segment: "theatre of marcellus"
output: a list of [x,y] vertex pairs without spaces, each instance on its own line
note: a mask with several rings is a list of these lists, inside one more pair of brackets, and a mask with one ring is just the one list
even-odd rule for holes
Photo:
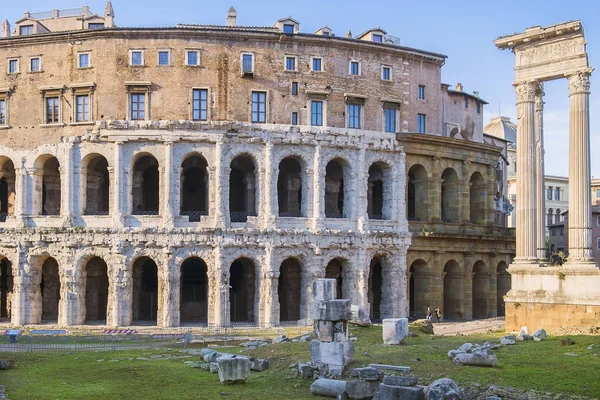
[[[444,318],[466,320],[504,315],[504,297],[511,288],[510,270],[520,271],[538,261],[535,238],[535,198],[521,194],[533,190],[537,170],[529,169],[530,158],[519,160],[519,175],[528,177],[519,195],[519,229],[529,229],[515,250],[514,231],[505,227],[510,207],[506,197],[506,141],[483,134],[483,99],[458,84],[453,88],[441,82],[441,69],[447,56],[399,45],[399,40],[378,27],[358,35],[334,35],[327,26],[310,35],[299,31],[300,23],[288,17],[266,27],[240,26],[232,7],[223,26],[182,24],[165,28],[117,28],[110,1],[100,16],[86,8],[26,14],[12,26],[4,20],[0,42],[0,136],[0,316],[5,326],[46,324],[65,326],[92,324],[113,327],[155,325],[162,327],[244,324],[262,325],[308,324],[313,280],[323,277],[337,278],[339,296],[368,311],[375,321],[386,317],[423,316],[428,306],[441,309]],[[528,82],[516,87],[519,95],[519,152],[532,148],[540,86]],[[585,147],[587,114],[579,110],[587,104],[587,69],[578,69],[571,77],[572,141]],[[577,197],[579,185],[571,183],[570,222],[585,229],[584,197]],[[571,150],[572,166],[586,161],[583,148]],[[576,168],[576,182],[589,185],[589,175]],[[515,291],[511,307],[527,302]],[[520,46],[506,38],[501,47]],[[580,262],[590,261],[582,247]],[[564,28],[579,41],[576,30]],[[573,240],[589,240],[574,233]]]

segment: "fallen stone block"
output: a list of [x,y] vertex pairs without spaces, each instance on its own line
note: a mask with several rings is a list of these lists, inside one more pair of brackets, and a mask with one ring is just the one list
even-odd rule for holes
[[516,343],[516,339],[515,335],[509,335],[502,337],[500,340],[500,344],[503,345],[515,345]]
[[442,378],[435,381],[425,388],[424,392],[426,400],[444,400],[448,399],[459,400],[467,400],[464,394],[457,384],[452,379],[446,378]]
[[222,354],[215,351],[213,351],[205,354],[203,360],[208,363],[213,362],[215,362],[221,355]]
[[518,335],[517,340],[521,341],[525,341],[532,340],[535,338],[533,336],[526,334],[519,334],[519,337]]
[[4,359],[0,359],[0,370],[8,370],[12,368],[12,361],[10,360]]
[[311,311],[311,317],[313,320],[330,321],[346,321],[352,319],[351,304],[351,300],[347,299],[334,299],[336,300],[318,301],[313,302],[314,305]]
[[311,363],[299,363],[296,370],[301,377],[305,379],[311,379],[311,380],[315,378],[315,374],[317,377],[319,374],[317,366]]
[[313,301],[322,301],[333,300],[337,298],[337,283],[336,279],[331,279],[324,278],[320,279],[316,279],[313,283]]
[[377,392],[373,398],[373,400],[424,400],[424,386],[395,386],[383,384],[380,384]]
[[485,355],[473,353],[459,353],[454,357],[453,361],[458,364],[475,366],[492,367],[496,367],[498,362],[497,358],[494,354]]
[[431,321],[426,319],[420,319],[411,323],[410,326],[411,326],[418,329],[422,332],[433,335],[434,333],[434,329],[433,325]]
[[383,380],[383,383],[390,386],[416,386],[417,384],[417,379],[413,377],[403,376],[385,376]]
[[459,347],[458,350],[462,352],[467,352],[472,349],[474,345],[471,343],[465,343]]
[[360,400],[372,399],[376,392],[378,391],[379,383],[378,381],[352,380],[346,383],[346,393],[351,399]]
[[388,370],[393,371],[406,372],[410,372],[411,368],[409,367],[399,366],[380,364],[369,364],[369,367],[373,367],[374,368]]
[[383,319],[383,340],[384,344],[391,345],[397,345],[403,342],[408,335],[408,318],[391,318],[389,319]]
[[272,339],[272,343],[275,344],[283,343],[289,340],[286,335],[281,335]]
[[219,379],[222,384],[227,385],[236,383],[240,384],[246,381],[250,374],[250,360],[246,357],[232,356],[234,357],[220,357],[217,362]]
[[313,362],[318,365],[327,365],[330,373],[334,376],[342,376],[344,366],[350,362],[354,356],[354,343],[349,341],[339,342],[322,342],[318,340],[312,340],[310,346],[310,351]]
[[253,371],[261,372],[266,370],[269,369],[269,361],[265,359],[254,359],[250,361],[250,369]]
[[457,355],[464,352],[460,350],[451,350],[448,352],[448,356],[451,360],[452,359]]
[[532,334],[534,340],[536,341],[540,341],[546,339],[547,335],[546,331],[543,329],[539,329]]
[[205,355],[209,353],[216,352],[214,349],[207,348],[202,348],[198,354],[200,358],[204,358]]
[[370,317],[369,313],[364,309],[356,305],[352,305],[351,307],[351,311],[352,317],[350,321],[351,323],[363,326],[367,326],[371,324],[372,323]]
[[246,342],[240,343],[240,347],[243,347],[251,349],[265,346],[269,344],[269,342],[263,341],[248,341],[250,342]]
[[352,370],[351,376],[365,381],[381,381],[384,375],[383,372],[376,368],[370,367],[363,368],[356,368]]
[[305,335],[300,338],[299,342],[310,342],[311,338],[311,335]]
[[342,380],[337,380],[331,379],[322,378],[318,379],[311,385],[310,390],[312,394],[323,396],[336,398],[340,395],[343,395],[346,391],[346,386],[347,382]]

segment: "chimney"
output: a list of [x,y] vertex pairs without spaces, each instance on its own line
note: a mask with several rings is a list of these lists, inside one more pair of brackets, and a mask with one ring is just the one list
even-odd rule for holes
[[227,25],[231,27],[236,26],[236,21],[237,13],[233,6],[229,9],[229,10],[227,14]]
[[105,20],[104,21],[105,27],[109,28],[114,26],[114,20],[113,22],[114,17],[114,13],[112,5],[110,1],[107,1],[107,3],[105,9],[104,16]]
[[1,37],[10,37],[11,33],[11,26],[9,22],[5,19],[2,23],[2,26]]
[[462,92],[463,90],[463,85],[459,82],[458,84],[457,82],[456,88],[455,90],[459,92]]
[[348,30],[345,37],[348,38],[352,38],[352,34],[350,29],[349,32]]

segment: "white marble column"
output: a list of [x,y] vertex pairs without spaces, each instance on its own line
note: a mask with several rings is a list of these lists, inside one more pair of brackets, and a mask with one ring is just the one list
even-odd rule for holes
[[514,262],[518,264],[533,264],[538,262],[536,236],[536,222],[537,218],[536,211],[537,204],[536,200],[535,125],[535,96],[538,86],[537,82],[524,82],[516,85],[517,103],[517,116],[518,120],[517,131],[517,196],[519,200],[517,204],[516,215],[517,224],[516,229],[516,256]]
[[324,194],[325,168],[321,168],[322,156],[322,148],[320,144],[316,144],[315,148],[313,170],[313,186],[314,190],[313,195],[313,204],[314,210],[313,214],[312,229],[315,231],[320,231],[323,227],[323,220],[325,215],[324,208],[324,200],[325,192]]
[[74,143],[70,142],[65,143],[64,153],[65,155],[64,160],[64,164],[59,167],[61,182],[61,190],[62,194],[61,201],[61,211],[60,213],[66,224],[71,225],[73,216],[73,203],[75,188],[75,180],[73,164],[74,162],[73,158],[74,150]]
[[123,175],[123,164],[122,160],[123,144],[121,140],[114,143],[114,169],[113,180],[111,184],[113,188],[113,225],[116,227],[123,227],[123,193],[124,187],[122,186],[124,182]]
[[546,238],[545,219],[545,195],[544,160],[543,129],[543,107],[544,103],[543,99],[544,93],[542,84],[540,84],[535,97],[535,133],[536,169],[535,173],[536,177],[536,200],[537,204],[536,209],[537,226],[536,235],[536,240],[537,256],[540,262],[547,262],[545,236]]
[[589,117],[589,101],[590,85],[589,78],[591,71],[581,71],[569,77],[570,115],[569,169],[569,205],[568,232],[569,264],[595,263],[592,253],[592,248],[590,174],[590,140]]

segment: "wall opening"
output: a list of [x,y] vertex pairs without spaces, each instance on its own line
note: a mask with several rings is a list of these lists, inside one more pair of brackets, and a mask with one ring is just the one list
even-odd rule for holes
[[294,258],[288,258],[280,265],[280,275],[278,283],[278,295],[280,306],[280,321],[296,321],[300,319],[302,273],[302,269],[298,260]]
[[86,315],[85,321],[102,321],[106,323],[107,310],[108,302],[109,284],[107,265],[105,261],[99,257],[92,257],[86,264],[85,270],[86,274],[86,289],[85,293]]
[[252,158],[248,155],[241,155],[232,160],[230,167],[231,168],[229,184],[230,184],[229,200],[230,214],[230,222],[246,222],[248,216],[256,216],[256,206],[257,188],[254,163]]
[[90,161],[87,166],[86,173],[86,203],[84,215],[109,215],[109,204],[110,192],[108,163],[105,157],[96,154]]
[[445,320],[458,319],[463,319],[462,304],[462,298],[463,294],[462,289],[462,276],[459,264],[454,260],[450,260],[445,265],[443,273],[444,278],[443,291],[444,289],[443,297],[444,301],[442,314]]
[[41,215],[60,215],[61,211],[61,183],[60,166],[56,157],[51,157],[46,160],[43,166],[42,185],[42,202]]
[[14,215],[15,199],[15,172],[13,162],[6,157],[0,157],[0,222],[5,222],[7,217]]
[[156,263],[148,257],[141,257],[133,264],[133,321],[146,321],[156,323],[157,319],[158,303],[158,269]]
[[132,215],[159,215],[160,182],[159,171],[159,164],[155,157],[151,155],[143,155],[134,163],[132,178]]
[[470,209],[470,221],[473,223],[481,224],[485,223],[485,209],[486,189],[485,182],[482,175],[478,172],[476,172],[471,175],[469,193],[470,203],[469,201]]
[[391,194],[391,185],[389,185],[390,176],[390,168],[383,163],[378,162],[371,165],[368,172],[368,202],[367,211],[369,219],[389,219],[391,216],[391,204],[393,200]]
[[209,182],[208,165],[205,159],[198,155],[194,155],[185,159],[181,168],[180,215],[188,216],[190,222],[199,222],[202,216],[208,215],[209,193]]
[[427,176],[427,172],[423,166],[418,164],[412,166],[409,170],[408,174],[407,193],[407,219],[410,221],[428,221],[428,203]]
[[505,316],[505,307],[504,296],[510,291],[511,287],[511,278],[510,274],[507,270],[507,266],[506,262],[502,261],[497,265],[497,316]]
[[337,258],[332,260],[327,264],[325,274],[325,278],[336,279],[336,299],[342,299],[345,294],[343,290],[344,262]]
[[[416,260],[410,265],[409,294],[409,305],[410,315],[414,318],[422,319],[426,317],[427,308],[432,306],[430,303],[430,299],[429,266],[424,260]],[[432,307],[433,310],[436,307]]]
[[459,222],[459,185],[458,176],[454,169],[450,168],[446,168],[442,174],[441,195],[441,215],[442,221],[452,223]]
[[383,269],[383,267],[380,258],[376,257],[372,259],[369,270],[368,287],[368,297],[370,305],[371,320],[378,322],[382,321],[382,312],[381,308],[382,302]]
[[54,258],[50,257],[43,262],[41,270],[41,275],[40,288],[42,300],[42,322],[54,322],[58,320],[59,303],[60,299],[60,289],[61,285],[59,275],[59,267],[57,262]]
[[348,218],[348,211],[345,185],[349,184],[346,178],[346,172],[341,160],[337,159],[329,162],[326,167],[325,186],[325,214],[326,218]]
[[208,310],[208,284],[207,265],[201,258],[192,257],[187,259],[182,263],[181,268],[180,289],[181,287],[180,312],[180,320],[188,322],[207,322]]
[[13,291],[13,283],[12,264],[6,258],[2,258],[0,262],[0,318],[11,318],[11,307]]
[[286,157],[279,165],[279,174],[277,184],[278,195],[279,217],[302,217],[302,193],[303,189],[302,182],[302,169],[298,160],[292,157]]
[[487,308],[489,289],[489,275],[487,269],[487,267],[483,261],[478,261],[473,265],[472,284],[472,304],[473,318],[488,318],[488,306]]
[[255,279],[256,279],[254,262],[246,258],[241,258],[234,261],[230,267],[230,277],[229,281],[230,291],[230,318],[231,322],[254,322],[255,318],[254,312],[255,294]]

